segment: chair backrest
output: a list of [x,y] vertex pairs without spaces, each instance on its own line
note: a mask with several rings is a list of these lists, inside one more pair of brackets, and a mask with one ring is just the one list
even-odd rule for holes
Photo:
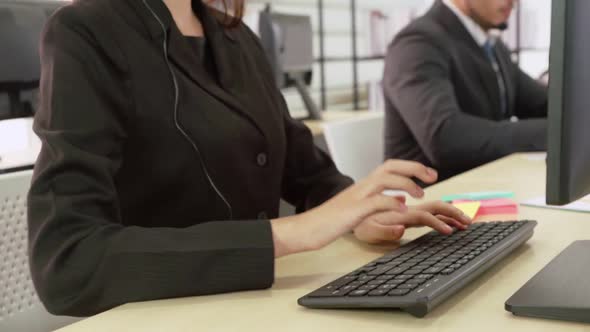
[[51,331],[74,322],[76,318],[53,316],[46,311],[38,298],[31,279],[27,251],[28,244],[26,202],[27,193],[30,186],[32,171],[19,172],[0,175],[0,331],[21,332],[42,332]]
[[341,172],[351,177],[356,181],[363,179],[384,161],[384,114],[381,112],[376,112],[357,118],[329,123],[323,125],[324,133],[330,154],[336,165]]

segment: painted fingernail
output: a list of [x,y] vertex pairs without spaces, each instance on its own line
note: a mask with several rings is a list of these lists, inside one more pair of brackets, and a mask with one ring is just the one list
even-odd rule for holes
[[468,223],[471,223],[472,221],[472,219],[470,217],[463,213],[461,216],[461,217],[463,220],[464,221]]
[[415,191],[415,195],[419,197],[423,197],[424,195],[425,194],[423,189],[419,187],[417,187]]
[[406,204],[402,203],[400,205],[400,212],[404,212],[404,213],[408,211],[408,206]]

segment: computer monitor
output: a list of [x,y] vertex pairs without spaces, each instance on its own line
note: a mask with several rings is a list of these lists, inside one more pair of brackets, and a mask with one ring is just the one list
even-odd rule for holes
[[547,167],[547,204],[556,205],[564,205],[590,194],[590,33],[590,20],[590,1],[586,0],[552,1],[552,23],[549,78],[549,133]]
[[307,88],[311,84],[313,64],[313,34],[311,22],[311,18],[307,16],[279,14],[271,11],[268,5],[265,10],[259,14],[259,35],[272,67],[277,84],[279,88],[296,87],[302,98],[311,119],[321,119],[321,112],[311,97]]
[[42,30],[48,18],[55,10],[69,2],[61,1],[0,0],[0,96],[3,100],[0,104],[0,119],[32,116],[35,107],[36,91],[39,85],[40,73],[39,47]]

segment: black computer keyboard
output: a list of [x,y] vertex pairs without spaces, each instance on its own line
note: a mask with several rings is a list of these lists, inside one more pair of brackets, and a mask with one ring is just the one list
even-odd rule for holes
[[455,232],[451,235],[445,236],[433,231],[405,245],[322,287],[298,300],[300,305],[312,308],[399,308],[417,317],[423,317],[437,305],[450,296],[529,239],[532,235],[537,222],[533,221],[474,223],[468,230]]

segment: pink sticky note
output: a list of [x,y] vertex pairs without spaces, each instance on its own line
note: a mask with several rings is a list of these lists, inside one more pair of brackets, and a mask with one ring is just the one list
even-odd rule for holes
[[[501,198],[500,199],[482,200],[481,202],[481,206],[478,212],[477,216],[494,215],[507,215],[518,214],[518,204],[514,201],[509,199]],[[460,203],[469,202],[468,200],[459,200],[452,203]]]

